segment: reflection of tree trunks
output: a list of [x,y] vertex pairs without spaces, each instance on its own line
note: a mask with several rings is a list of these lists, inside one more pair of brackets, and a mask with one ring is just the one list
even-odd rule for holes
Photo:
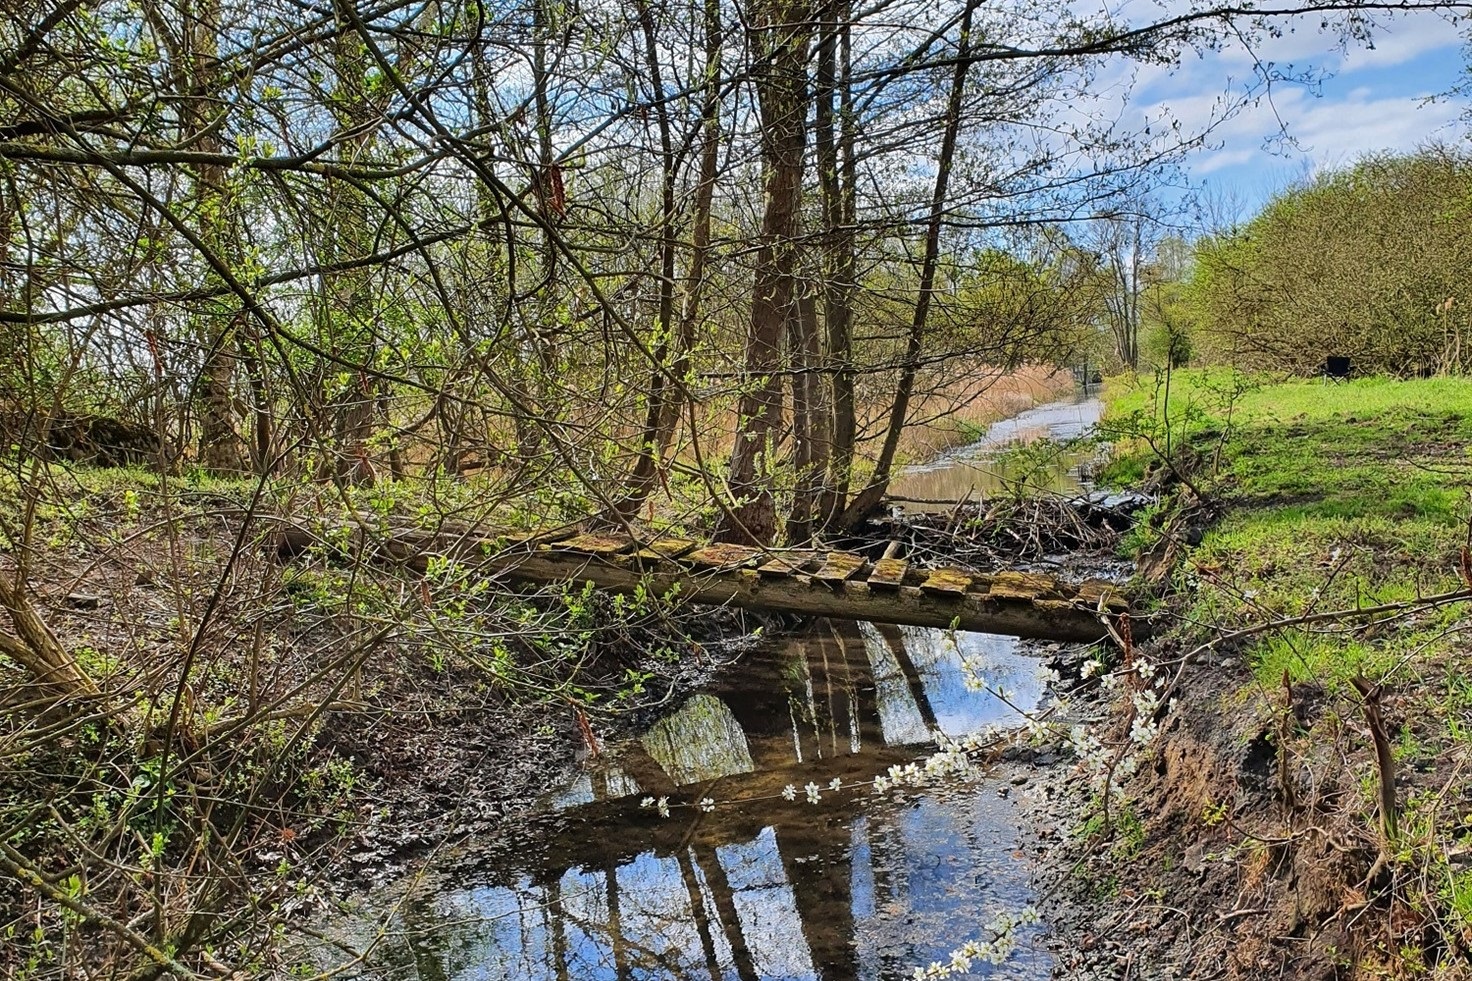
[[621,923],[620,894],[617,879],[617,866],[610,861],[604,868],[607,892],[608,928],[613,953],[615,974],[619,981],[629,976],[628,965],[628,952]]
[[859,973],[854,943],[855,931],[852,903],[852,870],[850,862],[838,857],[847,854],[841,844],[827,848],[819,861],[794,862],[778,845],[785,874],[792,888],[802,928],[818,975],[827,978],[854,978]]
[[568,966],[568,953],[564,925],[565,919],[561,891],[561,877],[553,876],[545,888],[548,896],[546,929],[548,936],[548,949],[554,972],[559,981],[570,981]]
[[865,639],[856,621],[837,621],[834,625],[834,633],[843,652],[843,657],[850,693],[849,705],[851,731],[856,730],[861,741],[883,746],[883,729],[879,709],[872,662]]
[[744,684],[738,693],[726,693],[724,699],[747,737],[755,769],[759,771],[789,766],[794,759],[784,748],[784,740],[761,737],[784,736],[793,723],[791,680],[784,669],[790,663],[787,650],[749,660]]
[[[852,673],[845,659],[847,655],[831,621],[823,620],[816,625],[813,641],[817,645],[818,657],[814,668],[821,666],[822,694],[827,714],[827,729],[830,745],[830,755],[836,757],[845,752],[856,752],[855,741],[850,735],[855,723],[855,696]],[[840,728],[844,729],[844,737],[840,739]]]
[[709,921],[695,872],[691,852],[686,850],[676,854],[682,878],[686,888],[693,917],[701,943],[703,955],[713,981],[720,981],[721,975]]
[[672,794],[678,787],[659,763],[653,759],[638,741],[631,741],[619,756],[619,765],[638,785],[643,792],[657,796]]
[[437,920],[426,923],[415,908],[413,916],[406,919],[405,938],[410,949],[415,971],[416,981],[448,981],[447,965],[449,941],[453,934],[445,929]]
[[757,977],[750,951],[747,947],[728,878],[714,849],[706,846],[692,845],[691,853],[704,874],[727,942],[731,949],[735,969],[740,981],[756,981]]
[[939,728],[936,715],[928,699],[920,674],[909,653],[902,634],[898,627],[892,624],[874,624],[876,629],[894,656],[907,683],[925,725],[929,731],[934,732]]
[[865,640],[856,620],[831,621],[832,632],[841,650],[849,696],[850,725],[857,728],[860,739],[874,745],[883,746],[883,729],[878,706],[877,689],[873,674],[873,667]]

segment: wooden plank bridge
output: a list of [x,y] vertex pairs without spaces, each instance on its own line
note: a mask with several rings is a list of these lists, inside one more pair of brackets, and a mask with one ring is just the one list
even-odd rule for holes
[[[767,549],[678,538],[636,538],[625,534],[566,531],[549,534],[400,530],[375,532],[360,524],[352,536],[365,551],[422,572],[434,557],[444,557],[510,582],[541,584],[592,582],[597,589],[626,594],[642,589],[696,603],[733,606],[754,610],[984,632],[1063,641],[1095,641],[1106,634],[1101,618],[1130,612],[1116,585],[1095,579],[1074,583],[1035,573],[1006,570],[986,573],[955,568],[927,568],[901,557],[870,559],[858,553],[838,550]],[[325,540],[298,527],[286,528],[278,546],[286,557]]]

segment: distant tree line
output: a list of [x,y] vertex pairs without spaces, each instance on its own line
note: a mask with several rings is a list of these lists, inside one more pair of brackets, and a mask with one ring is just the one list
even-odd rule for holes
[[[1146,258],[1158,276],[1142,276],[1143,329],[1151,360],[1161,365],[1170,349],[1178,362],[1192,358],[1301,375],[1322,371],[1328,358],[1348,358],[1355,372],[1404,376],[1467,373],[1472,358],[1472,155],[1457,146],[1431,145],[1411,154],[1372,154],[1349,167],[1326,171],[1280,192],[1242,226],[1222,229],[1197,238],[1187,260],[1172,271],[1163,251]],[[1167,239],[1165,244],[1179,249],[1180,239]]]

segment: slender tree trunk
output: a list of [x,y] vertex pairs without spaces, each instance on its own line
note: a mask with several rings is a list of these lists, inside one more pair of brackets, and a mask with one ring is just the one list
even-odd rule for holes
[[645,57],[654,103],[655,116],[659,131],[662,173],[660,243],[660,277],[656,319],[656,336],[652,351],[654,359],[647,397],[646,416],[637,451],[638,455],[624,497],[618,502],[617,511],[624,520],[632,517],[649,494],[663,460],[660,452],[661,438],[666,422],[673,414],[668,407],[673,396],[672,386],[666,374],[666,365],[672,346],[679,346],[673,335],[676,246],[674,228],[677,213],[676,192],[677,162],[673,144],[668,106],[664,98],[654,17],[647,0],[638,0],[638,16],[645,43]]
[[[856,175],[855,140],[850,74],[851,38],[851,0],[834,0],[830,7],[819,39],[815,131],[824,232],[823,299],[827,365],[831,396],[829,471],[819,506],[819,523],[825,527],[842,511],[847,499],[857,432],[854,393],[855,376],[852,347],[852,298],[856,279],[854,179]],[[835,99],[840,123],[835,134]],[[837,63],[841,60],[841,79]]]
[[806,130],[806,63],[811,24],[806,4],[798,0],[763,0],[750,9],[752,45],[759,61],[754,71],[762,133],[762,153],[765,176],[765,209],[755,267],[751,315],[745,355],[745,391],[741,398],[735,446],[731,456],[728,481],[736,503],[723,517],[716,534],[720,540],[769,545],[775,538],[777,519],[772,483],[774,435],[782,413],[780,346],[785,325],[796,316],[798,247],[796,243]]
[[928,220],[918,293],[907,338],[905,356],[890,413],[884,442],[869,483],[848,506],[840,520],[845,527],[853,527],[865,519],[881,501],[888,487],[898,446],[905,423],[919,368],[940,253],[940,236],[949,184],[960,128],[966,80],[970,65],[972,18],[979,0],[968,0],[962,19],[957,58],[948,104],[946,121]]
[[[240,316],[209,303],[194,332],[204,354],[197,384],[199,420],[198,458],[201,466],[217,473],[236,473],[246,470],[246,445],[239,433],[235,404],[236,340],[234,335]],[[188,70],[181,74],[181,116],[191,150],[217,155],[226,149],[218,127],[223,92],[218,92],[218,55],[220,8],[218,0],[196,0],[183,6],[181,53]],[[234,239],[233,209],[226,168],[214,163],[193,166],[194,200],[202,238],[218,254],[233,262],[239,260],[240,250]]]
[[722,29],[719,0],[705,0],[706,54],[706,90],[702,113],[703,138],[695,200],[691,243],[692,251],[681,308],[676,355],[671,371],[679,386],[675,391],[680,401],[672,398],[666,401],[667,416],[663,421],[658,441],[660,460],[666,457],[673,441],[690,368],[690,355],[694,346],[705,278],[711,251],[713,201],[718,172],[721,139],[720,116],[721,97]]
[[[377,327],[371,281],[364,270],[349,270],[329,276],[326,283],[325,342],[348,362],[361,366],[334,397],[333,471],[339,479],[355,483],[372,483],[376,476],[370,458],[369,444],[374,431],[377,401],[375,380],[370,377],[378,346]],[[377,114],[366,86],[370,61],[364,43],[345,14],[339,17],[339,29],[333,52],[333,67],[336,77],[335,117],[346,157],[365,157],[374,143],[372,123]],[[342,260],[371,252],[367,199],[361,190],[343,179],[329,182],[330,260]],[[325,375],[330,378],[341,373],[337,365],[327,365]],[[353,0],[335,0],[340,6]]]
[[832,440],[830,414],[825,381],[819,371],[822,359],[815,284],[805,283],[796,305],[796,316],[789,321],[789,341],[795,373],[793,377],[793,412],[797,475],[792,508],[787,527],[788,544],[807,543],[813,536],[815,518],[820,522],[825,518],[822,508]]

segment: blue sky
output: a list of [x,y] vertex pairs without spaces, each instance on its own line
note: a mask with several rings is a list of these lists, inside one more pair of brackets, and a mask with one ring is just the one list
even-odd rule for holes
[[[1461,80],[1466,58],[1463,42],[1453,26],[1435,15],[1419,14],[1382,22],[1371,48],[1338,49],[1336,37],[1319,32],[1317,19],[1255,49],[1256,58],[1284,68],[1311,69],[1331,73],[1318,87],[1276,82],[1270,95],[1217,125],[1210,147],[1193,152],[1186,162],[1188,179],[1236,202],[1247,216],[1278,188],[1317,169],[1347,165],[1366,152],[1412,149],[1427,140],[1464,141],[1471,126],[1465,119],[1467,100],[1443,95]],[[1222,93],[1253,78],[1254,56],[1238,47],[1200,57],[1190,55],[1177,70],[1145,69],[1139,73],[1131,107],[1153,116],[1166,108],[1188,128],[1206,125]],[[1294,143],[1284,143],[1279,134],[1284,127]]]

